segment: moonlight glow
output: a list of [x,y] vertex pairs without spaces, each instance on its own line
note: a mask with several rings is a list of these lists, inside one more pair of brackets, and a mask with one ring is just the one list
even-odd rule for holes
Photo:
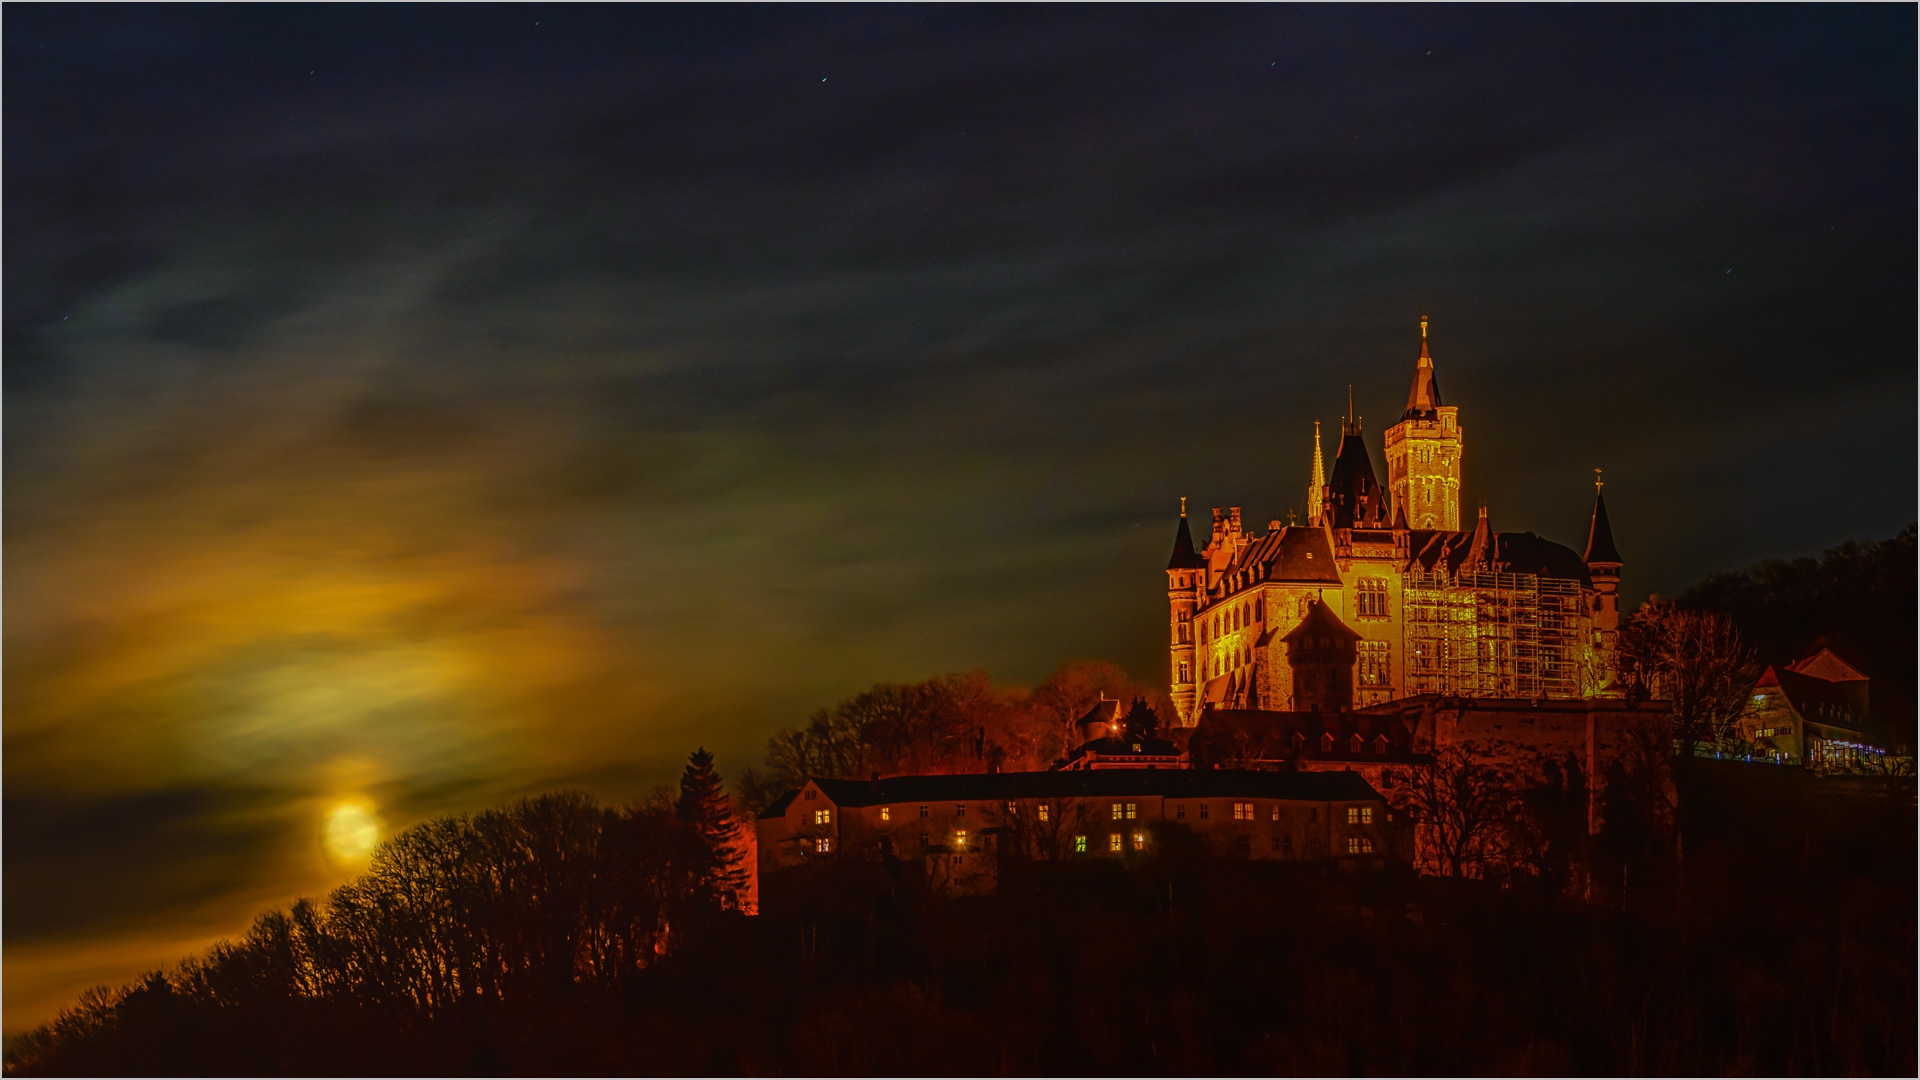
[[359,861],[369,856],[379,840],[379,821],[369,808],[359,803],[346,803],[335,807],[328,816],[324,832],[324,843],[329,855],[343,861]]

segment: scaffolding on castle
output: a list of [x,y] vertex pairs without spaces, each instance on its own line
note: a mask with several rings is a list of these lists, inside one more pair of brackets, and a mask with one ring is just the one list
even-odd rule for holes
[[1483,697],[1574,698],[1581,697],[1582,606],[1579,583],[1527,574],[1414,570],[1403,576],[1403,597],[1407,692]]

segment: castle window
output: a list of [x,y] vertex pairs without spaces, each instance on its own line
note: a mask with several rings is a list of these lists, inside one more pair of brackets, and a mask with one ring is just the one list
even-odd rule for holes
[[1074,851],[1077,853],[1085,853],[1088,849],[1087,836],[1083,835],[1077,835],[1074,839]]
[[1006,804],[1006,813],[1010,816],[1017,814],[1016,804],[1010,800]]
[[822,837],[816,840],[816,852],[820,854],[830,853],[832,849],[832,838]]
[[1179,682],[1184,683],[1190,682],[1190,664],[1183,660],[1179,665]]
[[1250,802],[1234,802],[1232,805],[1233,819],[1237,821],[1250,821],[1255,820],[1254,811],[1254,804]]
[[1209,804],[1205,803],[1201,803],[1198,807],[1198,815],[1201,820],[1205,820],[1209,818]]
[[1387,618],[1388,594],[1387,583],[1384,578],[1364,577],[1357,582],[1357,616],[1363,618]]
[[1115,802],[1110,807],[1112,820],[1122,820],[1123,816],[1123,804]]
[[1275,803],[1271,808],[1271,816],[1270,820],[1276,822],[1280,820],[1280,807],[1278,803]]
[[1359,812],[1359,808],[1350,806],[1347,810],[1347,824],[1358,824],[1360,819]]
[[1049,821],[1049,807],[1043,803],[1037,807],[1037,817],[1039,821],[1044,822]]
[[919,806],[919,817],[923,819],[930,817],[930,809],[928,805],[923,804]]
[[816,796],[816,791],[809,789],[804,792],[803,798],[806,800],[813,800]]
[[815,810],[813,816],[813,823],[816,825],[823,825],[830,824],[831,820],[831,811],[828,809]]
[[1145,842],[1146,838],[1144,833],[1135,833],[1133,836],[1133,845],[1135,850],[1143,850],[1145,846]]
[[1372,841],[1368,838],[1362,837],[1349,837],[1347,843],[1347,852],[1351,855],[1372,853],[1373,849]]
[[1361,807],[1361,824],[1373,824],[1373,807]]
[[1254,603],[1253,621],[1257,623],[1261,621],[1263,617],[1263,600],[1257,597]]
[[1125,804],[1125,820],[1134,820],[1137,815],[1137,804],[1130,802]]
[[890,821],[890,807],[883,807],[880,808],[880,821]]
[[930,835],[923,831],[920,835],[920,843],[923,849],[930,846]]
[[1358,643],[1357,654],[1358,681],[1361,686],[1390,686],[1391,645],[1388,641],[1362,641]]
[[1251,857],[1251,836],[1243,833],[1234,837],[1236,854],[1242,857]]
[[1123,849],[1123,838],[1121,833],[1110,834],[1110,846],[1109,850],[1112,852],[1121,852]]
[[1186,817],[1186,808],[1185,804],[1176,804],[1176,820],[1184,820]]
[[954,842],[956,847],[965,848],[967,841],[967,830],[957,830],[954,835],[955,839]]
[[966,807],[964,803],[956,804],[956,817],[964,817],[966,812]]

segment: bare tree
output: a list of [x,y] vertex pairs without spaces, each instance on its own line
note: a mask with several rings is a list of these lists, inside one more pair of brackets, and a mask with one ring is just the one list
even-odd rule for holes
[[1418,772],[1411,788],[1411,804],[1428,849],[1427,863],[1443,875],[1457,877],[1480,877],[1502,857],[1507,830],[1518,812],[1518,793],[1513,783],[1498,770],[1480,763],[1457,746],[1440,749],[1432,766]]
[[1731,751],[1738,740],[1738,723],[1750,710],[1749,692],[1756,678],[1752,652],[1743,644],[1733,620],[1719,613],[1684,609],[1670,603],[1650,601],[1631,616],[1619,634],[1618,656],[1621,678],[1632,695],[1666,700],[1670,705],[1672,747],[1683,761],[1695,755],[1702,746]]

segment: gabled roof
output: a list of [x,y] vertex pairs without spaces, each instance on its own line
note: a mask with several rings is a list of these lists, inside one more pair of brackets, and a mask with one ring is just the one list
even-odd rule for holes
[[1590,525],[1590,532],[1585,554],[1582,561],[1588,564],[1604,563],[1621,564],[1622,560],[1616,550],[1602,493],[1597,490],[1595,503]]
[[1186,569],[1195,569],[1205,565],[1205,561],[1196,552],[1188,525],[1187,515],[1183,512],[1180,516],[1176,532],[1172,554],[1167,566],[1167,570]]
[[[1382,796],[1358,773],[1259,772],[1232,770],[1142,769],[1098,769],[1016,773],[899,776],[870,781],[816,779],[812,781],[836,807],[858,807],[904,803],[1121,796],[1158,796],[1179,798],[1244,797],[1310,801],[1379,801]],[[795,793],[788,793],[780,804],[783,813]],[[762,818],[781,816],[770,809]]]
[[1296,626],[1282,637],[1283,642],[1292,645],[1296,638],[1312,636],[1330,636],[1338,640],[1358,641],[1362,636],[1342,622],[1332,611],[1329,605],[1319,601],[1314,601],[1309,604],[1307,613]]
[[1840,658],[1829,649],[1823,647],[1819,652],[1788,665],[1787,670],[1803,675],[1830,682],[1869,681],[1867,677]]

